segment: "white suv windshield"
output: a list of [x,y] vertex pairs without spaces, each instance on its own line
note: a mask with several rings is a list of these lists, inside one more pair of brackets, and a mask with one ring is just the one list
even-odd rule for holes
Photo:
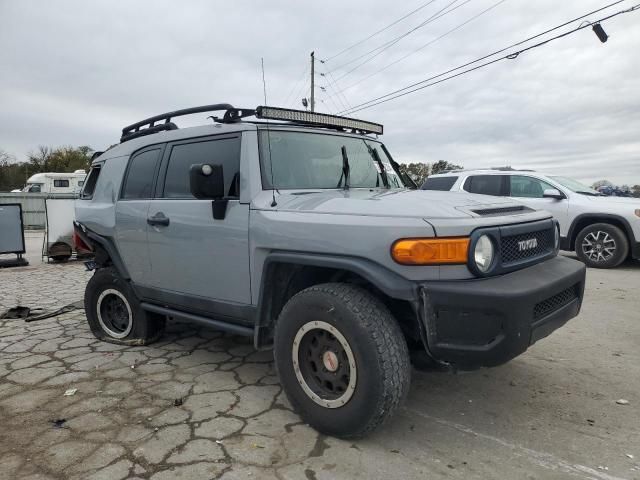
[[293,189],[331,189],[340,188],[345,185],[344,164],[342,150],[344,146],[347,155],[349,170],[349,186],[353,188],[384,188],[386,182],[389,188],[406,188],[393,166],[381,143],[369,139],[327,134],[270,130],[261,130],[260,135],[260,146],[263,184],[264,188]]
[[573,179],[565,177],[555,176],[548,177],[559,183],[563,186],[574,192],[589,195],[601,195],[599,192]]

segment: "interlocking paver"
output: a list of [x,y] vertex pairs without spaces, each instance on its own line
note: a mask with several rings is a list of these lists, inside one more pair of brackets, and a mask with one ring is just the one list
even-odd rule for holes
[[[97,341],[89,330],[83,310],[78,310],[29,324],[21,320],[0,320],[0,479],[109,479],[255,479],[419,478],[451,476],[455,478],[582,477],[601,479],[609,478],[594,466],[588,471],[572,465],[590,461],[575,449],[564,453],[572,462],[544,453],[533,450],[531,437],[547,427],[558,435],[567,427],[574,433],[567,445],[588,445],[592,438],[617,450],[618,470],[629,472],[621,478],[639,478],[640,468],[623,453],[640,455],[633,405],[638,403],[637,395],[626,387],[616,372],[637,369],[633,349],[624,341],[639,330],[628,320],[613,351],[623,352],[624,369],[591,374],[603,362],[579,363],[586,348],[573,355],[567,348],[578,336],[583,345],[590,344],[588,329],[580,328],[580,319],[517,361],[499,369],[459,376],[417,374],[407,408],[388,426],[365,441],[344,441],[324,437],[305,425],[295,414],[280,387],[269,351],[255,352],[250,340],[178,323],[170,323],[164,337],[151,346],[120,346]],[[82,300],[84,287],[91,275],[79,262],[0,270],[0,312],[17,304],[51,310]],[[638,311],[637,297],[629,296],[623,311],[621,299],[607,307],[630,319],[627,310]],[[633,289],[637,282],[637,269],[626,273],[618,287]],[[633,407],[614,407],[607,389],[616,397],[630,398]],[[546,402],[541,389],[554,389],[560,391],[558,403]],[[601,342],[607,338],[597,333],[603,320],[595,317],[590,325]],[[578,426],[585,415],[598,419],[598,425]],[[540,386],[529,399],[520,393],[537,382]],[[508,436],[525,428],[523,441],[511,441]],[[584,380],[566,387],[570,372]],[[615,462],[603,453],[594,463]],[[516,388],[503,378],[520,378]],[[68,388],[78,388],[73,396],[63,396]],[[544,434],[541,450],[553,435]],[[599,273],[614,282],[613,272]],[[51,421],[65,419],[59,429]],[[607,411],[606,417],[597,417],[596,411]],[[536,401],[541,410],[530,410]],[[578,394],[581,401],[569,403]],[[514,416],[512,424],[503,418]],[[593,304],[584,308],[603,308]]]

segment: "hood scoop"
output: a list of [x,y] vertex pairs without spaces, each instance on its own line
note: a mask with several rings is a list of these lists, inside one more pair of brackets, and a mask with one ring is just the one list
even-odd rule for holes
[[496,208],[476,209],[470,210],[474,213],[481,216],[500,216],[508,214],[517,214],[530,212],[535,211],[530,208],[523,205],[518,205],[516,206],[500,207]]

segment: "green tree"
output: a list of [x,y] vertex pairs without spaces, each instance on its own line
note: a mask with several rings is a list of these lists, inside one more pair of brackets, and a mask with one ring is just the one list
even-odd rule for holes
[[429,165],[426,163],[411,163],[409,164],[403,164],[401,165],[405,171],[418,186],[421,186],[429,175]]
[[431,165],[431,174],[433,175],[445,172],[445,171],[452,170],[462,169],[464,167],[443,160],[439,160]]

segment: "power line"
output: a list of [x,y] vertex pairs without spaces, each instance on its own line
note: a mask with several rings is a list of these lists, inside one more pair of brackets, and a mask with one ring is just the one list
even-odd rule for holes
[[[592,22],[584,23],[574,29],[542,41],[538,43],[520,50],[467,69],[452,75],[448,75],[451,73],[482,61],[517,46],[530,41],[574,22],[623,2],[624,0],[619,0],[606,6],[588,13],[570,21],[524,40],[472,61],[421,81],[383,95],[357,105],[352,109],[339,112],[339,114],[351,114],[386,102],[463,75],[507,59],[514,59],[526,52],[567,36],[577,32],[594,24],[603,22],[617,16],[635,11],[640,8],[640,4],[625,10],[620,11]],[[432,81],[441,77],[446,77],[436,81]]]
[[369,51],[361,55],[330,70],[331,72],[342,69],[342,68],[370,55],[372,55],[338,78],[339,79],[343,78],[370,61],[386,50],[397,44],[404,38],[408,36],[423,27],[456,10],[473,0],[465,0],[464,2],[449,10],[446,10],[461,0],[453,0],[424,21],[415,27],[404,33]]
[[294,85],[282,104],[283,105],[287,105],[293,93],[300,90],[300,83],[302,82],[304,86],[304,79],[306,78],[308,70],[309,70],[309,65],[306,65],[301,76],[300,76],[298,80]]
[[389,68],[405,59],[442,39],[460,29],[480,17],[494,9],[508,0],[501,0],[484,10],[474,15],[464,22],[451,29],[416,49],[392,62],[372,73],[351,84],[338,92],[341,93],[346,91]]
[[430,0],[407,14],[381,29],[373,33],[367,37],[345,48],[339,52],[330,57],[321,60],[322,63],[325,63],[364,43],[365,42],[370,39],[397,24],[403,20],[416,13],[427,6],[436,1],[437,0]]
[[[338,85],[336,80],[331,72],[327,72],[330,78],[333,82],[333,86],[332,87],[340,99],[341,96],[344,104],[345,102],[348,106],[348,108],[352,108],[352,107],[345,94],[343,93],[344,89],[340,89]],[[326,77],[326,74],[320,74],[322,75]],[[331,84],[331,80],[329,83]]]

